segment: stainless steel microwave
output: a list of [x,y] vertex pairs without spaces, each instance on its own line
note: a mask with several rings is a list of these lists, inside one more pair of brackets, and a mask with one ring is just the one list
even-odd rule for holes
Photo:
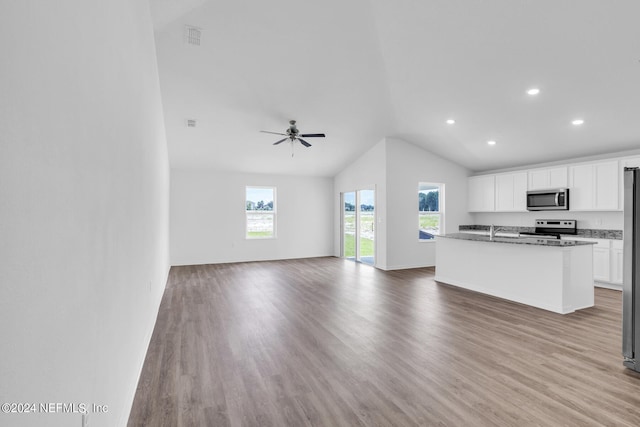
[[532,211],[561,210],[569,210],[569,189],[553,189],[545,190],[527,191],[527,210]]

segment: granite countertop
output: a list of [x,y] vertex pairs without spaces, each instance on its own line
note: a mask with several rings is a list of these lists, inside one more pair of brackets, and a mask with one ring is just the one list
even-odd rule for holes
[[454,234],[449,234],[437,236],[437,238],[449,238],[453,239],[473,241],[493,243],[501,243],[525,245],[547,246],[556,247],[567,247],[587,245],[591,245],[596,244],[593,242],[568,240],[542,239],[534,237],[495,237],[490,240],[489,236],[465,233],[452,233]]
[[[598,239],[623,240],[623,230],[595,229],[583,229],[577,228],[577,234],[573,235],[562,235],[568,238],[575,237],[592,238]],[[500,233],[513,233],[515,234],[523,232],[534,232],[534,227],[504,226],[497,225],[500,229]],[[489,225],[459,225],[459,231],[484,231],[488,232],[490,227]]]

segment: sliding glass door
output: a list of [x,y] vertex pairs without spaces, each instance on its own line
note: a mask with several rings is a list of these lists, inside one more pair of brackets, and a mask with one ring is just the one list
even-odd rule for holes
[[364,189],[356,191],[342,193],[342,256],[346,258],[372,265],[375,265],[375,190],[371,189]]
[[376,264],[375,263],[375,191],[367,189],[357,191],[357,208],[358,226],[357,253],[356,260],[372,265]]
[[343,208],[342,217],[342,228],[343,232],[342,243],[342,256],[348,259],[356,259],[356,192],[347,192],[342,194],[342,204]]

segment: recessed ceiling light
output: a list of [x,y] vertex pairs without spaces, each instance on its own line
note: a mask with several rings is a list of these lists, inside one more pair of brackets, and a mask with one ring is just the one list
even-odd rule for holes
[[583,124],[584,122],[584,120],[582,119],[576,119],[571,122],[574,126],[578,126]]
[[447,122],[446,123],[450,125],[454,124],[456,123],[454,119],[449,119],[445,121]]
[[528,90],[527,89],[527,94],[530,95],[536,95],[540,93],[540,89],[536,88],[532,88]]
[[494,140],[491,140],[487,141],[487,144],[491,146],[492,146],[496,145],[496,141]]

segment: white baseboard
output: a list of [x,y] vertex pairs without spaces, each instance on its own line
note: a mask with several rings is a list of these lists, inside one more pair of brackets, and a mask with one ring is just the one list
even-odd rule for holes
[[620,284],[615,284],[603,282],[594,282],[594,286],[596,287],[610,289],[615,290],[622,291],[622,285]]
[[412,265],[406,265],[386,266],[388,267],[384,270],[397,270],[410,269],[421,268],[434,267],[434,265],[426,265],[422,264],[420,265],[414,264]]

